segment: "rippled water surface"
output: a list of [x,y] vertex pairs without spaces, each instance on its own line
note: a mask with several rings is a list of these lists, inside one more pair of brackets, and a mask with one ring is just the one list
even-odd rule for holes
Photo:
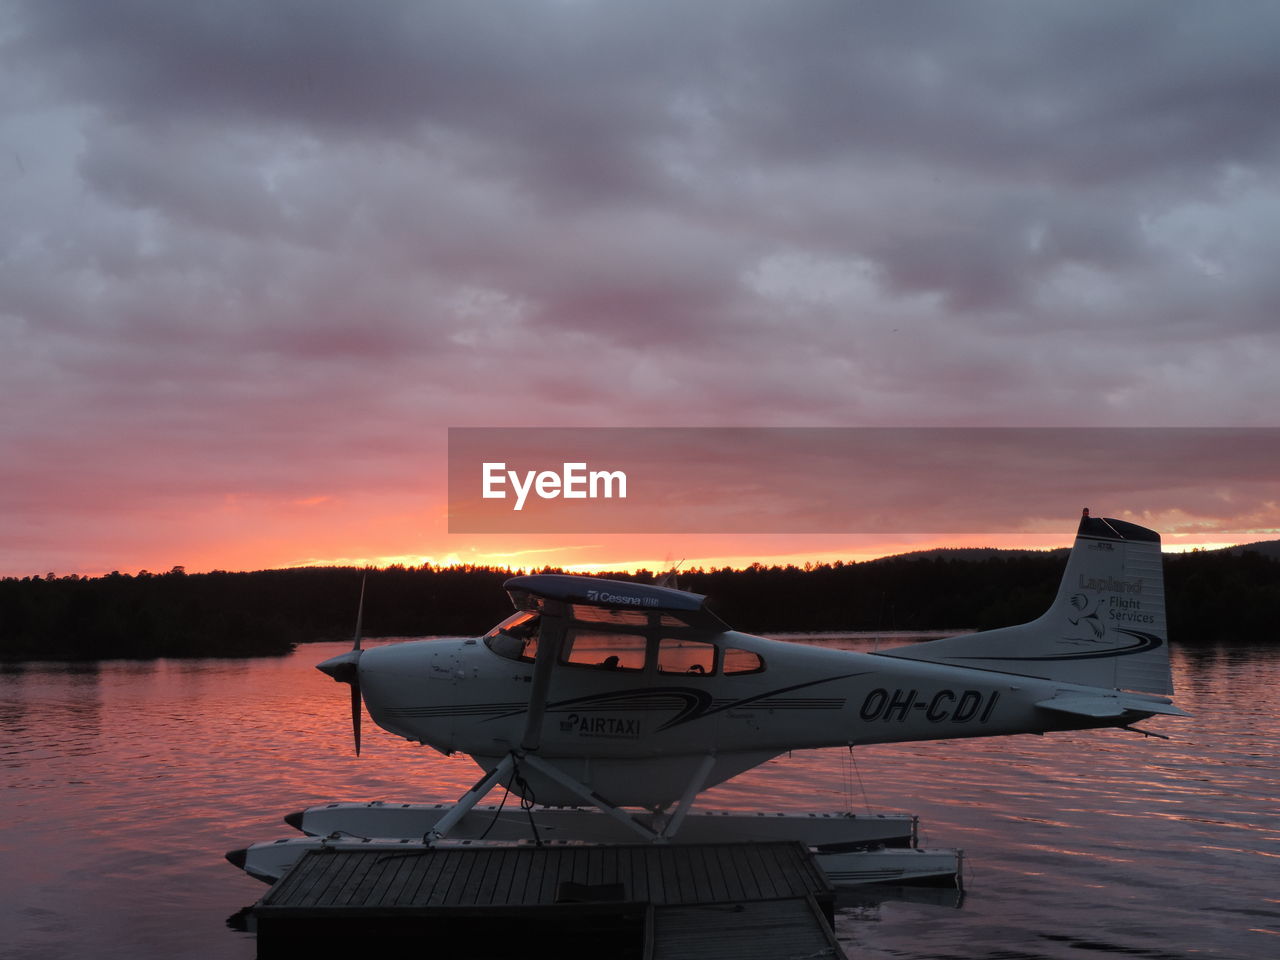
[[[966,893],[962,899],[852,899],[837,916],[837,934],[853,956],[876,958],[1083,958],[1116,955],[1150,958],[1272,958],[1280,955],[1280,651],[1279,647],[1175,651],[1177,702],[1195,718],[1151,720],[1144,725],[1175,738],[1169,742],[1116,731],[931,743],[808,752],[778,759],[704,795],[703,807],[916,812],[926,845],[966,850]],[[277,660],[216,660],[7,667],[0,674],[0,909],[0,958],[252,958],[253,938],[227,929],[224,920],[267,889],[221,859],[227,849],[291,834],[279,817],[309,804],[337,800],[440,800],[455,797],[476,778],[477,767],[395,739],[366,722],[364,756],[351,756],[346,690],[311,668],[344,645],[314,645]],[[865,640],[838,643],[865,650]]]

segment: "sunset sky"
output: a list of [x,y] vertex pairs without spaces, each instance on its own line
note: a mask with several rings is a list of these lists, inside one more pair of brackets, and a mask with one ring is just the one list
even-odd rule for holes
[[[448,427],[1272,427],[1280,405],[1280,6],[1272,2],[825,2],[526,0],[521,2],[0,0],[0,575],[265,568],[309,563],[470,562],[598,567],[867,557],[934,545],[1067,546],[1081,507],[1158,526],[1171,547],[1280,537],[1274,455],[1234,466],[1227,477],[1197,462],[1174,498],[1129,488],[1126,502],[1088,503],[1063,471],[1021,484],[1023,498],[1061,527],[931,535],[905,523],[901,533],[448,534],[446,496]],[[921,509],[935,507],[943,478],[908,487]]]

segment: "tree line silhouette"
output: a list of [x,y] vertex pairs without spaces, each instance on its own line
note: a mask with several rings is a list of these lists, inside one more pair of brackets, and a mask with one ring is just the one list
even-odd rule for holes
[[[90,660],[116,658],[269,656],[288,654],[298,643],[351,637],[362,576],[368,576],[363,629],[367,636],[476,635],[512,611],[501,584],[517,571],[487,566],[391,568],[326,567],[244,572],[111,574],[103,577],[54,576],[0,579],[0,660]],[[708,605],[733,627],[751,632],[964,630],[1010,625],[1033,619],[1049,606],[1061,578],[1067,549],[1046,552],[975,549],[933,551],[867,562],[689,570],[680,574],[680,587],[708,596]],[[1212,551],[1165,555],[1165,580],[1171,641],[1178,644],[1274,641],[1280,604],[1280,560],[1257,552]],[[604,575],[650,582],[652,572]]]

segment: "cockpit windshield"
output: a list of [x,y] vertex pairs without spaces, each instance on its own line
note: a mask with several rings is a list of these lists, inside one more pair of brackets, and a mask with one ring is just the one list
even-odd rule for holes
[[541,615],[533,611],[523,610],[515,613],[490,630],[483,638],[486,645],[495,653],[506,658],[528,662],[532,662],[536,655]]

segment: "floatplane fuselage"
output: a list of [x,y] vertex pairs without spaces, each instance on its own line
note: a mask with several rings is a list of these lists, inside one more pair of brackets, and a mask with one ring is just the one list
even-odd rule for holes
[[[678,799],[698,759],[712,754],[717,762],[702,786],[707,788],[789,750],[1028,733],[1130,724],[1169,709],[1168,700],[1041,678],[907,659],[904,655],[860,653],[770,640],[729,630],[693,642],[654,636],[659,652],[670,639],[675,665],[662,671],[653,655],[631,672],[604,665],[610,648],[592,649],[579,666],[558,670],[551,680],[538,752],[542,759],[573,771],[597,792],[624,805],[659,806]],[[526,724],[533,663],[497,654],[484,638],[411,642],[367,650],[361,662],[361,688],[371,717],[386,730],[446,753],[463,752],[488,769],[500,757],[519,749]],[[1106,708],[1101,714],[1056,709],[1052,703],[1070,704],[1076,697]],[[552,804],[577,801],[545,782],[534,793]],[[706,658],[706,671],[692,672],[681,663],[690,655]],[[755,663],[751,672],[724,673],[724,662]],[[707,649],[689,653],[694,643]]]
[[[1029,624],[871,653],[776,641],[733,631],[706,609],[701,596],[649,585],[558,575],[517,576],[506,584],[518,611],[483,637],[418,641],[365,650],[358,661],[360,691],[372,719],[388,731],[447,753],[464,752],[488,770],[499,758],[535,745],[538,756],[618,804],[655,808],[679,800],[699,765],[710,762],[698,789],[717,784],[788,750],[1030,733],[1135,724],[1155,714],[1181,714],[1171,702],[1158,536],[1131,523],[1085,517],[1057,597],[1045,615]],[[529,781],[538,800],[553,803],[581,802],[559,784],[534,776]],[[543,691],[534,690],[539,648],[554,647]]]
[[[1057,596],[1043,616],[1030,623],[868,653],[770,640],[733,630],[706,607],[702,596],[660,586],[563,575],[523,575],[505,583],[516,612],[482,637],[433,639],[363,649],[356,647],[318,667],[351,687],[358,752],[360,703],[383,729],[446,753],[469,754],[486,774],[452,808],[334,804],[290,816],[290,822],[313,834],[337,824],[340,834],[397,821],[430,844],[475,821],[474,806],[491,789],[500,784],[538,804],[594,808],[602,812],[579,820],[592,838],[620,829],[658,840],[674,839],[698,793],[790,750],[1131,726],[1155,715],[1184,715],[1172,702],[1159,536],[1125,520],[1092,518],[1084,512]],[[845,827],[848,839],[880,837],[882,823]]]

